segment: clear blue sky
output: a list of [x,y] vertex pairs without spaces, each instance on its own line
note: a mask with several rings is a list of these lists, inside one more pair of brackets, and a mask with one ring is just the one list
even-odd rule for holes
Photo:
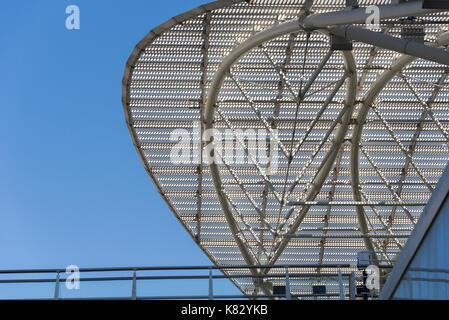
[[[143,0],[110,1],[102,0],[57,0],[27,1],[3,1],[0,12],[0,151],[0,269],[27,268],[58,268],[73,264],[83,267],[175,265],[211,265],[210,261],[194,243],[178,222],[160,197],[143,167],[133,146],[125,122],[121,100],[121,83],[125,63],[134,46],[149,31],[173,16],[209,1],[206,0],[175,0],[165,1]],[[65,8],[71,4],[79,6],[81,14],[81,29],[69,31],[65,26],[66,15]]]

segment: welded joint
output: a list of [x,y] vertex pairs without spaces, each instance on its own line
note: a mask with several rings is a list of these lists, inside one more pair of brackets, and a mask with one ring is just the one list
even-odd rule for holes
[[300,28],[302,30],[307,33],[307,37],[310,37],[310,34],[316,29],[309,27],[307,27],[305,23],[305,19],[307,18],[307,15],[303,15],[299,17],[297,21],[298,21],[298,25]]

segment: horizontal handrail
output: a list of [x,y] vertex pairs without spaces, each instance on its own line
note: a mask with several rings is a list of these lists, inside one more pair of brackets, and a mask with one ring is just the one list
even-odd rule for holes
[[[190,275],[182,276],[136,276],[135,280],[181,280],[204,279],[223,279],[246,278],[259,278],[263,279],[268,278],[285,278],[285,274],[271,274],[257,275],[249,274],[245,275],[241,274],[235,275],[198,275],[188,276]],[[338,282],[338,274],[328,274],[324,273],[318,274],[309,274],[305,273],[299,274],[292,273],[288,275],[291,278],[324,278],[329,279],[336,278]],[[127,277],[102,277],[80,278],[79,281],[95,282],[96,281],[122,281],[133,280],[132,275]],[[54,282],[57,280],[53,278],[51,279],[10,279],[0,280],[0,283],[32,283],[36,282],[43,283],[49,283]],[[60,277],[59,281],[65,281],[69,278],[64,278]],[[351,274],[342,274],[343,277],[349,277]]]
[[[346,264],[315,264],[293,265],[285,265],[287,264],[279,265],[232,265],[210,266],[176,266],[144,267],[115,267],[93,268],[79,268],[79,272],[125,271],[141,271],[186,270],[216,270],[239,269],[257,269],[274,268],[272,269],[281,268],[321,268],[351,268],[350,264],[344,263]],[[61,268],[57,269],[22,269],[0,270],[0,274],[25,273],[56,273],[65,271],[65,268]]]

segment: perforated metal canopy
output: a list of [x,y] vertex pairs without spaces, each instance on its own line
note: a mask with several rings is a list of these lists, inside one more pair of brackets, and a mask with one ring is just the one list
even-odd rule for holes
[[[359,6],[381,5],[381,28],[370,31],[367,41],[359,39],[366,27],[358,17],[365,17],[365,9],[346,8],[346,1],[256,0],[252,2],[224,0],[210,3],[173,18],[150,32],[136,47],[127,63],[123,81],[123,104],[130,133],[142,162],[164,200],[187,231],[213,262],[218,265],[262,264],[323,264],[348,263],[355,267],[357,251],[369,249],[378,264],[392,264],[409,236],[448,160],[449,132],[447,58],[444,46],[449,43],[444,32],[447,12],[420,9],[421,0],[392,5],[386,0],[359,1]],[[208,141],[199,141],[200,134],[211,128],[229,134],[232,142],[220,146],[224,153],[243,149],[244,162],[224,157],[209,165],[199,150],[208,146]],[[268,141],[262,162],[256,146],[248,142],[261,132]],[[330,43],[344,38],[354,39],[352,51],[332,50]],[[235,279],[236,285],[246,293],[252,293],[258,284],[249,279]],[[424,31],[424,44],[400,38],[415,30]],[[173,162],[173,149],[189,146],[191,153]],[[291,292],[299,293],[308,291],[307,282],[295,284]],[[338,22],[340,15],[322,16],[325,12],[341,12],[344,19]],[[374,38],[379,34],[387,37],[379,46]],[[318,269],[314,272],[337,272],[333,268]],[[276,272],[276,270],[255,270],[259,272]]]

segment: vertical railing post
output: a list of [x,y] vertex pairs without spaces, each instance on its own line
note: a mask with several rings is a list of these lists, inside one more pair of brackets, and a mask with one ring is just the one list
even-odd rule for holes
[[340,300],[344,300],[345,298],[344,292],[343,279],[341,269],[339,264],[338,269],[338,274],[339,286],[340,296]]
[[352,271],[349,277],[349,296],[350,300],[355,300],[356,290],[356,284],[354,271],[353,273]]
[[132,300],[136,300],[137,299],[137,295],[136,284],[137,286],[136,279],[137,281],[136,276],[136,271],[135,269],[133,273],[132,286],[132,293],[131,298]]
[[213,300],[213,273],[212,269],[209,269],[209,300]]
[[290,282],[289,277],[289,271],[287,266],[286,268],[286,290],[285,288],[286,292],[286,300],[291,300]]
[[59,299],[60,291],[60,273],[61,272],[57,271],[56,280],[55,279],[55,284],[54,299],[57,300]]

